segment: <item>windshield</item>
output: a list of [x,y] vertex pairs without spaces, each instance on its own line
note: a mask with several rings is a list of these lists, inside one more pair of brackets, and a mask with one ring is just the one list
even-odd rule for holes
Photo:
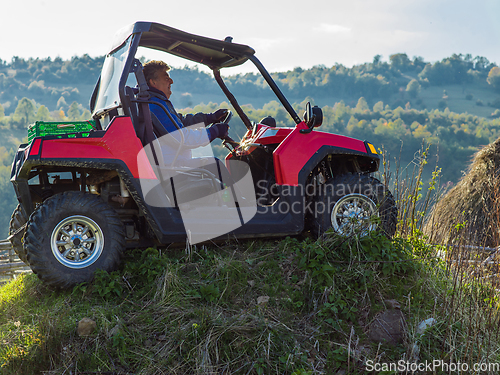
[[132,40],[132,36],[126,40],[122,46],[106,57],[103,65],[99,90],[95,107],[94,114],[98,114],[120,106],[121,105],[119,95],[119,83],[127,58]]

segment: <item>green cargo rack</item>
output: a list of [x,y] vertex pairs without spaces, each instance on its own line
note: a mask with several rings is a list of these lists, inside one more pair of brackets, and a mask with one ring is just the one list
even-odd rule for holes
[[51,135],[62,135],[70,133],[82,133],[89,132],[96,129],[96,124],[94,120],[90,120],[88,121],[77,121],[55,122],[51,122],[37,121],[33,124],[29,126],[28,131],[28,142],[31,142],[35,137]]

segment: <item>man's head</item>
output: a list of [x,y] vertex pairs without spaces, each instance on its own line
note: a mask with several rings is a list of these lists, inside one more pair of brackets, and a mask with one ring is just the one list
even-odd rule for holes
[[162,61],[152,60],[144,65],[143,70],[145,77],[146,81],[150,87],[156,88],[161,91],[166,95],[167,99],[169,99],[172,93],[171,90],[171,84],[173,84],[173,80],[169,76],[168,72],[170,68],[166,63]]

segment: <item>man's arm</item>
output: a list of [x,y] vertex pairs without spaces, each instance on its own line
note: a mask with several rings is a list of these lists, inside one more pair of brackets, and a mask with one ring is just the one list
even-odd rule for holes
[[214,112],[206,114],[202,113],[182,115],[179,115],[184,126],[189,126],[201,123],[204,123],[205,126],[212,124],[221,122],[226,116],[228,111],[227,109],[220,109]]
[[199,112],[201,113],[193,114],[188,114],[184,116],[184,115],[180,114],[180,118],[184,126],[186,127],[202,123],[206,126],[209,124],[206,114]]

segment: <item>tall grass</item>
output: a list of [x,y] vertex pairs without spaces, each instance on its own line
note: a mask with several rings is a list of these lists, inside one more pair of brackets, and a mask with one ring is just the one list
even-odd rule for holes
[[[478,373],[497,373],[499,368],[493,365],[500,363],[499,340],[500,325],[498,310],[499,306],[498,285],[498,249],[488,249],[479,244],[471,243],[471,238],[477,238],[463,230],[465,224],[458,222],[451,224],[457,232],[450,243],[429,243],[433,238],[432,233],[423,234],[423,226],[428,217],[429,209],[447,192],[445,187],[439,187],[439,177],[440,169],[436,166],[432,172],[432,177],[426,184],[422,179],[424,169],[427,165],[427,160],[429,147],[423,144],[422,149],[416,153],[411,168],[403,168],[396,162],[396,172],[392,175],[385,157],[383,177],[387,186],[392,184],[399,211],[398,234],[412,243],[414,254],[425,258],[424,264],[426,288],[434,294],[434,306],[427,316],[435,318],[437,323],[423,335],[417,335],[410,329],[409,334],[410,340],[420,345],[420,359],[434,360],[441,359],[450,363],[466,363],[471,370],[475,364],[492,365],[489,369]],[[500,187],[490,192],[495,198],[490,213],[492,222],[498,227],[500,223]],[[416,357],[414,351],[410,350],[406,354],[408,358]],[[417,316],[425,317],[422,311],[416,311]]]
[[[435,166],[428,181],[424,181],[424,171],[429,168],[428,162],[430,146],[424,141],[420,149],[415,152],[412,161],[407,165],[400,165],[401,158],[392,158],[383,150],[381,150],[383,168],[379,173],[383,183],[392,191],[398,207],[398,226],[397,231],[399,236],[405,238],[412,238],[421,234],[429,208],[434,204],[445,191],[447,187],[440,187],[440,175],[441,169],[437,166]],[[395,164],[391,167],[391,161]]]

